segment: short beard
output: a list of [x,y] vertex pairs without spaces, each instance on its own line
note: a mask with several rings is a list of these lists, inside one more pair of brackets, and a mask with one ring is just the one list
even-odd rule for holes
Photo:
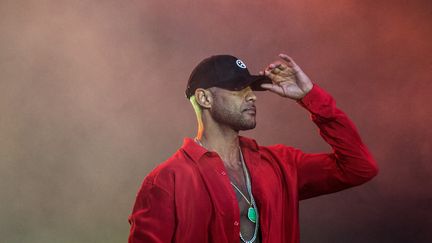
[[211,110],[210,111],[211,115],[216,122],[220,124],[222,124],[231,128],[238,132],[239,131],[244,131],[254,129],[256,126],[256,122],[255,118],[253,119],[246,119],[244,118],[242,113],[236,114],[229,110],[225,107],[217,106],[213,106]]

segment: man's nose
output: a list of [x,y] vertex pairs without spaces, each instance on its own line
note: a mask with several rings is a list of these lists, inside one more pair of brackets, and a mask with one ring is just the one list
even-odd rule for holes
[[253,90],[249,87],[248,88],[246,98],[247,101],[251,101],[255,102],[257,99],[257,98]]

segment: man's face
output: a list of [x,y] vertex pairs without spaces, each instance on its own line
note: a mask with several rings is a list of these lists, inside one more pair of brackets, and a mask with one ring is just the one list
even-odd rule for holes
[[255,128],[256,124],[256,109],[255,105],[256,97],[254,93],[250,87],[247,87],[239,91],[232,91],[216,87],[212,87],[210,90],[213,96],[213,102],[211,107],[210,112],[214,120],[220,124],[228,126],[237,131],[244,130],[249,130]]

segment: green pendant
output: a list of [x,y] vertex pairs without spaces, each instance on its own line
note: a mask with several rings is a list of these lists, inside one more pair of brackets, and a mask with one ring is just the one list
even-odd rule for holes
[[254,208],[253,207],[249,207],[248,212],[248,217],[251,222],[256,223],[256,213]]

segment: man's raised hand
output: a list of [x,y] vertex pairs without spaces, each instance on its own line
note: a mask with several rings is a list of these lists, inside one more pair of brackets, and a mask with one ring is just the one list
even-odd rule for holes
[[299,100],[305,96],[312,88],[313,84],[309,78],[292,59],[288,55],[284,54],[279,54],[279,57],[284,61],[277,61],[270,64],[265,70],[260,72],[261,75],[265,75],[271,79],[273,83],[271,84],[262,84],[261,87],[273,92],[283,97]]

